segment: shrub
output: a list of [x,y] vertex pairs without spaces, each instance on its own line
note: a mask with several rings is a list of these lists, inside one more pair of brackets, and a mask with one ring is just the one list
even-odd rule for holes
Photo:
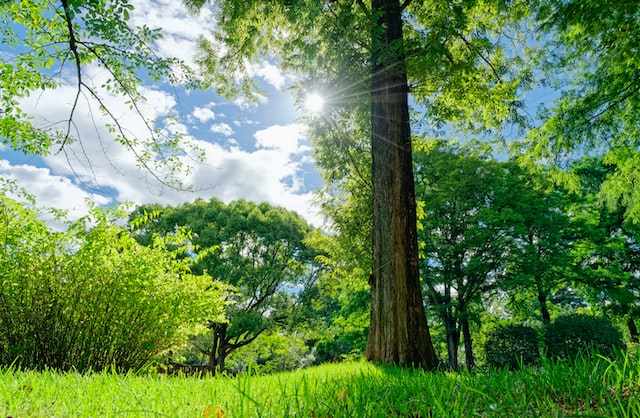
[[76,222],[65,232],[54,232],[38,218],[39,213],[9,198],[0,191],[0,320],[0,365],[16,362],[23,368],[70,370],[99,370],[113,366],[119,369],[138,369],[160,352],[173,346],[188,329],[221,312],[220,289],[214,286],[210,278],[190,275],[161,243],[153,248],[140,246],[122,229],[113,224],[114,218],[106,212],[96,210],[93,217]]
[[516,369],[521,365],[530,365],[535,364],[540,360],[538,332],[533,328],[528,326],[517,324],[502,324],[497,326],[488,333],[484,348],[487,365],[491,367]]
[[559,317],[545,328],[544,339],[548,358],[575,358],[581,355],[587,356],[594,352],[606,356],[611,356],[615,350],[623,348],[622,335],[606,318],[586,315],[574,314]]

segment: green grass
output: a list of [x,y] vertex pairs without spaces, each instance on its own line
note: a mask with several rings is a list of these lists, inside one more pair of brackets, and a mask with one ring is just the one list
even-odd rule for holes
[[640,417],[640,363],[635,355],[612,362],[604,359],[577,362],[574,366],[564,363],[546,363],[539,367],[514,372],[500,371],[477,373],[432,373],[388,367],[379,367],[366,363],[332,364],[291,373],[263,376],[187,378],[166,376],[105,373],[84,375],[69,373],[19,371],[9,368],[0,371],[0,417],[213,417],[276,417],[295,416],[319,418],[392,416],[403,417],[559,417],[563,416],[614,417]]

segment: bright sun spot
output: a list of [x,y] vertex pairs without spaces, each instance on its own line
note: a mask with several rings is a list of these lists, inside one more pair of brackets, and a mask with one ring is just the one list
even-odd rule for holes
[[314,113],[318,113],[322,111],[324,106],[325,102],[324,98],[320,95],[316,93],[310,93],[306,98],[305,103],[305,107],[309,112]]

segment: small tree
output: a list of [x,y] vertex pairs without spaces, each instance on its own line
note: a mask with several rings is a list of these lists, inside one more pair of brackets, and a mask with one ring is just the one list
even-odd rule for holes
[[464,341],[466,366],[473,367],[474,360],[471,336],[470,320],[482,297],[495,290],[507,274],[506,267],[515,250],[513,227],[521,220],[514,208],[515,195],[523,186],[517,167],[509,163],[500,163],[472,150],[465,150],[443,141],[429,141],[423,140],[417,143],[415,157],[418,196],[424,213],[420,222],[421,264],[428,303],[437,313],[445,329],[449,364],[452,369],[458,369],[458,351],[461,333]]
[[[225,359],[234,351],[251,343],[264,332],[286,324],[290,316],[297,292],[313,280],[313,267],[315,252],[305,244],[304,239],[312,229],[298,214],[266,203],[258,204],[242,200],[232,202],[227,205],[215,198],[207,202],[199,200],[176,207],[165,207],[158,217],[136,227],[137,238],[142,242],[151,242],[150,238],[155,233],[165,236],[173,234],[177,227],[188,227],[192,232],[191,240],[197,253],[192,267],[195,272],[202,272],[234,288],[234,293],[228,296],[230,304],[226,310],[224,318],[209,318],[210,336],[192,341],[209,357],[209,364],[212,370],[225,370]],[[146,208],[140,207],[137,213],[143,213]]]

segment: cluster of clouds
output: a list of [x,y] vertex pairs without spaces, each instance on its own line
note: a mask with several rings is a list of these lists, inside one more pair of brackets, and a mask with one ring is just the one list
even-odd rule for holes
[[[146,99],[141,108],[144,118],[131,110],[121,97],[104,93],[103,99],[129,138],[149,137],[149,129],[144,120],[156,120],[167,133],[180,133],[186,150],[178,159],[189,169],[179,170],[175,176],[193,190],[187,191],[167,187],[154,176],[162,171],[152,172],[141,167],[134,154],[144,151],[137,143],[130,148],[113,141],[113,134],[107,130],[96,103],[83,96],[74,116],[72,132],[79,140],[60,149],[53,148],[51,154],[40,159],[17,161],[14,152],[0,148],[0,177],[14,180],[36,198],[40,205],[67,210],[71,218],[84,215],[89,207],[88,200],[100,206],[128,202],[136,204],[157,203],[165,205],[175,205],[198,198],[207,199],[215,197],[226,202],[243,199],[283,206],[299,213],[318,227],[322,221],[311,204],[313,184],[309,184],[309,171],[313,164],[310,147],[305,134],[305,126],[295,122],[295,110],[292,105],[281,111],[290,113],[290,117],[274,123],[261,117],[261,109],[271,106],[268,96],[251,108],[242,100],[229,103],[211,93],[208,101],[202,99],[205,95],[176,94],[176,90],[149,85],[143,88]],[[188,14],[180,2],[143,0],[137,2],[133,23],[163,28],[164,38],[157,44],[160,54],[177,56],[189,62],[193,55],[197,38],[214,22],[212,13],[206,10],[196,16]],[[73,82],[53,90],[44,92],[27,100],[22,106],[33,115],[36,122],[48,126],[61,126],[67,120],[76,92]],[[266,61],[252,70],[254,76],[262,79],[277,94],[286,83],[287,77],[273,64]],[[87,78],[99,85],[105,76],[96,68],[88,68]],[[203,161],[198,161],[191,148],[202,150]],[[178,115],[174,121],[164,120],[168,115]]]

